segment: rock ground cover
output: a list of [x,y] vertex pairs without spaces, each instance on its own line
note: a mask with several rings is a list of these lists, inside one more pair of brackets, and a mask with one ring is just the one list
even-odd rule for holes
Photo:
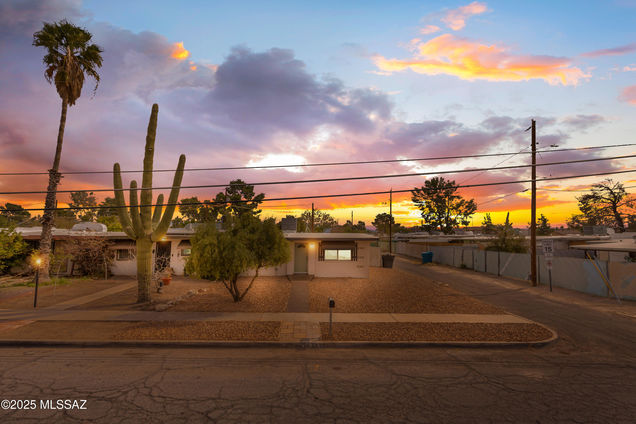
[[[234,312],[285,312],[291,290],[291,282],[285,277],[258,277],[250,290],[241,302],[234,302],[231,296],[221,282],[207,282],[207,291],[188,298],[166,310],[175,311]],[[239,278],[239,287],[242,292],[247,286],[251,278]]]
[[310,312],[328,312],[328,301],[330,297],[334,298],[336,305],[334,312],[347,313],[442,313],[465,314],[501,314],[506,312],[501,309],[468,296],[445,285],[423,277],[414,275],[394,269],[378,268],[372,267],[370,271],[369,279],[337,278],[317,278],[309,282]]
[[467,323],[334,323],[332,329],[333,338],[328,337],[329,323],[320,323],[322,340],[347,341],[487,341],[510,342],[526,342],[546,340],[552,336],[551,332],[544,327],[534,324],[489,324]]

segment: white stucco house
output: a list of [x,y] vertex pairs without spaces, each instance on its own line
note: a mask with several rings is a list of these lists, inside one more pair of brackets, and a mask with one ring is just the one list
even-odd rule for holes
[[[283,232],[290,246],[291,259],[288,263],[275,267],[261,269],[258,275],[269,276],[278,276],[339,277],[368,278],[370,266],[380,266],[381,262],[377,236],[360,233],[309,233]],[[74,227],[70,230],[62,229],[53,229],[54,248],[61,245],[66,240],[76,237],[104,237],[112,241],[111,249],[115,250],[114,261],[109,271],[114,275],[136,275],[135,243],[122,232],[109,232],[101,223],[88,226]],[[175,275],[184,275],[186,261],[192,250],[190,240],[196,231],[193,227],[170,228],[164,238],[153,245],[153,254],[156,264],[160,261],[167,264],[173,271]],[[41,227],[16,228],[24,239],[36,243],[40,239]],[[66,266],[63,271],[70,272],[72,266]]]

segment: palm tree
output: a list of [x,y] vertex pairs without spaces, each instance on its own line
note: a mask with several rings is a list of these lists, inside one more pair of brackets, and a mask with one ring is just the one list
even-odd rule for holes
[[44,47],[47,51],[43,59],[45,66],[45,78],[50,83],[54,83],[57,91],[62,101],[62,108],[58,133],[56,150],[52,168],[49,171],[49,180],[42,222],[42,231],[40,245],[40,253],[44,264],[41,275],[48,279],[48,266],[51,247],[51,233],[54,217],[53,209],[56,204],[56,191],[62,175],[58,172],[61,155],[68,106],[73,106],[81,94],[85,78],[85,74],[93,78],[96,82],[93,92],[97,89],[100,79],[96,69],[102,66],[101,48],[95,44],[90,44],[92,34],[85,30],[70,23],[65,19],[55,23],[45,23],[42,29],[34,34],[33,46]]

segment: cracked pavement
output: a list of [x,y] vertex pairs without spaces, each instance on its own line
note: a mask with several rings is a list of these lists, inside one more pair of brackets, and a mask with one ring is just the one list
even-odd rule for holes
[[221,423],[606,423],[633,423],[636,415],[636,321],[633,317],[610,310],[608,306],[589,308],[580,296],[569,303],[534,294],[498,279],[441,269],[434,277],[501,307],[555,328],[561,337],[557,342],[542,348],[427,348],[411,349],[369,348],[365,349],[315,348],[300,349],[278,348],[25,348],[7,347],[0,349],[0,399],[87,399],[87,410],[83,411],[0,411],[0,423],[61,422],[136,423],[141,421],[180,423],[216,422]]

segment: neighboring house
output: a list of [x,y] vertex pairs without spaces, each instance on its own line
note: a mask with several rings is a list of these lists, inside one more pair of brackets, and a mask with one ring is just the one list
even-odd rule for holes
[[[380,251],[377,245],[378,237],[369,234],[353,233],[307,233],[285,232],[285,237],[289,243],[291,258],[289,262],[280,266],[260,270],[258,275],[302,275],[320,277],[344,277],[367,278],[369,274],[369,266],[380,266]],[[94,226],[80,228],[74,226],[71,230],[61,229],[53,229],[54,250],[63,245],[64,241],[76,237],[104,237],[112,242],[111,249],[115,250],[115,258],[110,270],[113,275],[136,275],[135,243],[122,232],[108,232],[105,228]],[[186,261],[192,250],[190,240],[196,231],[192,226],[184,228],[170,228],[165,236],[153,245],[153,254],[156,265],[171,267],[175,275],[184,275]],[[41,228],[37,227],[16,228],[24,239],[36,245],[40,238]],[[67,272],[73,267],[65,266],[61,273]]]

